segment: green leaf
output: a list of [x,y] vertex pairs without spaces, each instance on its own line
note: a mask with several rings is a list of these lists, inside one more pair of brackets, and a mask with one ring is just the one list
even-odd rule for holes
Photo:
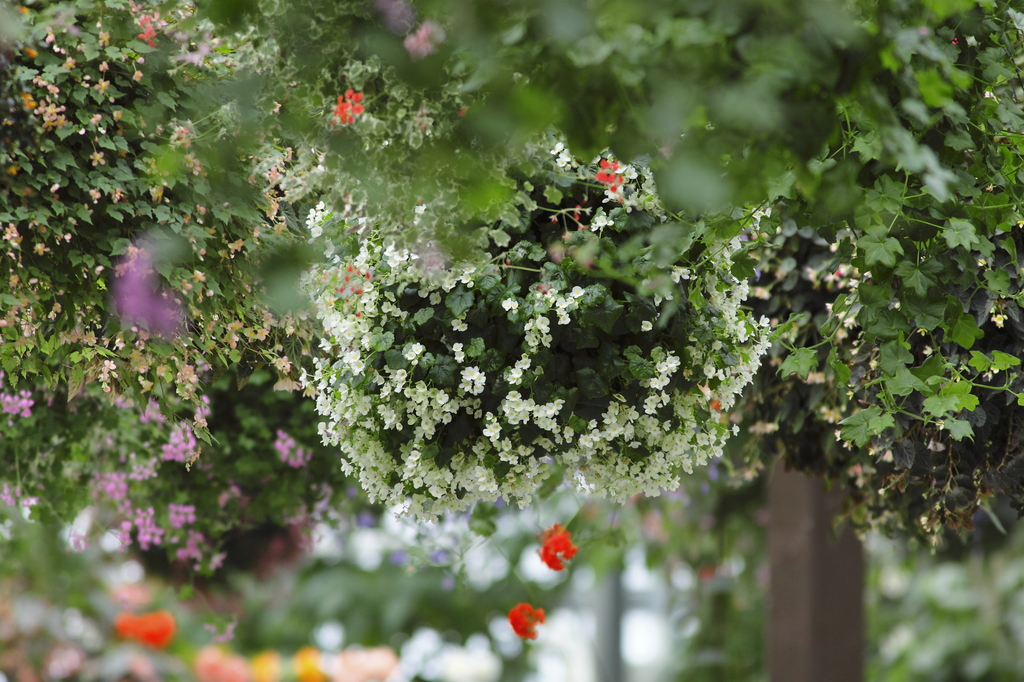
[[965,437],[969,437],[973,441],[973,430],[971,425],[967,420],[949,419],[943,423],[943,428],[948,431],[955,440],[961,440]]
[[606,396],[610,393],[610,388],[603,378],[593,368],[584,368],[574,372],[576,384],[583,396],[593,399]]
[[587,309],[584,313],[584,319],[587,324],[596,326],[606,333],[610,334],[616,322],[621,315],[624,309],[623,305],[610,295],[606,295],[601,302]]
[[961,246],[970,250],[971,244],[978,244],[979,242],[974,225],[968,221],[960,219],[950,219],[948,224],[943,230],[943,235],[950,249]]
[[926,394],[931,394],[935,391],[923,381],[916,376],[904,365],[899,365],[892,376],[885,379],[885,385],[893,395],[902,396],[910,395],[913,391],[919,391]]
[[508,233],[499,229],[491,230],[490,235],[496,246],[503,248],[509,245],[510,241],[510,237]]
[[982,338],[984,334],[978,327],[973,316],[966,314],[961,314],[948,330],[949,335],[952,340],[965,349],[970,349],[974,344],[976,340]]
[[921,296],[925,296],[929,288],[937,284],[936,276],[944,269],[939,261],[932,259],[927,259],[916,265],[907,260],[901,261],[894,272],[903,279],[904,285],[912,289]]
[[897,369],[913,363],[913,357],[907,348],[905,343],[901,339],[885,342],[881,347],[881,356],[880,363],[883,371],[889,374],[895,374]]
[[1010,277],[1008,273],[1001,269],[985,271],[984,278],[988,289],[1002,296],[1008,296],[1010,293]]
[[979,372],[984,372],[989,370],[992,365],[992,360],[988,358],[985,354],[978,351],[971,351],[971,358],[968,365],[974,368]]
[[385,361],[388,367],[394,370],[403,369],[407,369],[409,366],[409,362],[405,357],[401,349],[392,348],[384,353]]
[[1012,366],[1016,366],[1021,364],[1021,359],[1017,357],[998,351],[993,351],[993,366],[996,370],[1001,371],[1005,370]]
[[836,348],[832,347],[827,358],[827,362],[834,372],[837,384],[841,386],[849,382],[851,371],[849,367],[838,358],[838,354]]
[[433,307],[423,307],[414,314],[413,319],[417,325],[422,325],[433,318],[434,312]]
[[802,379],[806,379],[811,370],[818,366],[817,351],[811,348],[800,348],[789,354],[783,363],[779,371],[780,377],[785,378],[794,373],[798,374]]
[[380,332],[380,328],[376,328],[371,336],[371,349],[378,352],[382,352],[390,349],[394,342],[394,334],[391,332]]
[[923,406],[925,412],[934,416],[940,417],[951,411],[956,409],[960,401],[960,396],[933,396],[925,399]]
[[469,527],[472,532],[483,537],[489,537],[495,533],[496,529],[497,509],[494,504],[483,502],[478,502],[474,507],[469,520]]
[[459,370],[458,365],[452,356],[438,354],[435,358],[435,363],[426,376],[436,385],[445,386],[456,386],[456,377]]
[[563,192],[553,185],[547,185],[544,190],[544,197],[551,205],[557,205],[563,200]]
[[897,337],[901,333],[907,334],[911,331],[910,325],[906,318],[900,310],[894,309],[888,309],[879,311],[875,319],[864,325],[864,332],[875,335],[883,339],[892,339]]
[[881,264],[890,268],[896,266],[897,256],[905,254],[903,248],[897,239],[888,236],[885,228],[875,228],[868,230],[868,234],[857,241],[858,250],[864,255],[866,264],[870,267],[875,264]]
[[462,284],[459,284],[446,298],[446,306],[452,313],[455,317],[459,317],[468,310],[474,304],[474,293]]
[[853,442],[859,447],[863,447],[870,439],[872,435],[879,434],[883,431],[894,426],[894,418],[888,414],[883,414],[881,409],[877,405],[872,405],[839,422],[843,427],[841,431],[841,436],[844,440]]
[[935,69],[921,69],[914,73],[922,99],[929,107],[940,107],[949,102],[953,94],[953,87],[947,79]]
[[481,355],[486,349],[483,339],[479,337],[476,337],[471,340],[469,344],[465,349],[466,357],[475,358]]

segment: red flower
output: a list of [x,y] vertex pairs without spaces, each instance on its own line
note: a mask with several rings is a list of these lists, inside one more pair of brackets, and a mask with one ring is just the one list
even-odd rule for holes
[[139,616],[126,612],[122,612],[115,621],[115,630],[120,637],[128,639],[134,639],[148,646],[155,648],[165,648],[173,639],[176,632],[176,621],[174,615],[167,611],[157,611],[152,613]]
[[555,524],[550,528],[544,531],[540,538],[542,543],[539,553],[542,560],[545,564],[554,570],[559,571],[565,568],[563,560],[570,560],[577,554],[577,548],[572,542],[571,534],[560,524]]
[[518,636],[524,639],[535,639],[537,636],[536,625],[544,623],[545,619],[544,609],[535,609],[530,604],[524,603],[520,603],[511,609],[508,615],[509,621],[513,629]]
[[599,164],[602,170],[597,173],[595,177],[598,181],[608,186],[611,191],[615,192],[622,183],[622,179],[619,173],[620,166],[617,161],[610,161],[607,159],[602,159]]
[[348,89],[344,96],[339,96],[333,113],[337,120],[331,123],[346,125],[353,122],[355,116],[363,113],[365,109],[360,103],[363,98],[363,93]]

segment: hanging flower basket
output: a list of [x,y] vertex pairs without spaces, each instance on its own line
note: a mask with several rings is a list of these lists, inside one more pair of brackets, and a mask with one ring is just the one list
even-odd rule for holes
[[[345,469],[354,469],[372,500],[406,505],[410,513],[429,518],[502,497],[523,507],[551,472],[558,470],[579,490],[623,501],[639,493],[652,495],[679,487],[680,475],[718,455],[732,430],[723,417],[752,376],[769,344],[767,319],[756,323],[741,306],[749,287],[733,273],[743,241],[712,233],[704,223],[688,226],[670,221],[660,209],[649,172],[603,158],[591,166],[578,164],[560,144],[542,157],[542,173],[520,184],[520,202],[489,235],[489,260],[430,267],[429,246],[422,256],[376,237],[368,229],[333,249],[332,263],[312,276],[315,304],[324,328],[323,356],[312,379],[324,442],[340,447]],[[666,258],[664,246],[651,237],[662,224],[668,230],[692,230],[693,246]],[[320,207],[311,213],[309,224],[314,236],[338,221]],[[353,226],[349,209],[342,224]]]

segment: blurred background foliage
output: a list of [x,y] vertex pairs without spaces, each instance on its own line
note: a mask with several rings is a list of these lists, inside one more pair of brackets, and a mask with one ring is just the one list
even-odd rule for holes
[[[711,481],[656,506],[641,502],[621,508],[571,498],[549,499],[533,516],[498,513],[495,535],[485,540],[452,523],[425,531],[389,516],[348,518],[339,531],[319,526],[307,551],[284,557],[270,546],[242,549],[227,565],[244,565],[240,555],[255,551],[260,571],[227,569],[218,584],[168,584],[145,553],[116,551],[117,543],[98,541],[81,554],[71,551],[67,530],[23,521],[19,514],[6,514],[3,531],[8,538],[0,556],[0,673],[13,682],[62,680],[244,682],[373,679],[344,677],[338,661],[345,652],[393,650],[399,665],[391,679],[461,682],[606,680],[609,630],[617,635],[624,664],[622,680],[697,680],[762,681],[767,679],[763,649],[768,571],[764,543],[766,515],[762,481],[737,481],[724,470]],[[883,682],[947,680],[1018,680],[1024,616],[1024,575],[1019,524],[998,529],[1013,513],[1005,508],[1001,522],[979,517],[975,531],[961,538],[952,534],[937,554],[874,533],[867,538],[868,680]],[[584,530],[573,538],[582,549],[565,573],[550,572],[537,558],[536,530],[553,518],[586,519],[593,528],[602,519],[611,530],[599,537]],[[149,613],[168,608],[177,620],[177,633],[165,649],[118,637],[114,623],[121,612]],[[538,640],[524,644],[511,632],[505,613],[519,600],[545,607],[549,615]],[[205,667],[211,647],[245,665]],[[276,655],[281,670],[276,677],[263,668]],[[619,607],[608,587],[619,584]],[[314,668],[301,662],[314,651]]]

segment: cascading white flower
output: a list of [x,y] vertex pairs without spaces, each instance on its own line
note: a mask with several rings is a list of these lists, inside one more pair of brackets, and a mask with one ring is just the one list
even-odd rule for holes
[[[604,285],[582,274],[566,275],[554,262],[524,286],[506,284],[505,254],[491,264],[456,263],[441,271],[425,271],[413,252],[369,237],[347,259],[339,255],[310,279],[316,311],[323,325],[328,354],[316,360],[314,386],[324,442],[339,447],[345,471],[355,472],[372,500],[404,507],[413,515],[429,518],[501,497],[525,506],[551,471],[562,469],[570,486],[623,501],[639,493],[653,495],[679,487],[680,476],[718,456],[733,430],[723,418],[754,374],[769,343],[768,320],[754,321],[742,305],[750,287],[732,276],[733,256],[745,247],[738,239],[711,241],[699,262],[670,266],[659,272],[703,304],[684,306],[686,336],[675,337],[655,321],[673,295],[655,297],[647,319],[629,317]],[[659,206],[647,169],[626,166],[617,190],[636,212]],[[578,335],[601,323],[604,341],[619,334],[600,358]],[[600,209],[598,235],[623,226],[625,209]],[[547,154],[551,168],[585,177],[587,166],[558,163],[564,147]],[[519,259],[531,253],[531,243],[519,241],[508,248]],[[609,364],[621,367],[614,386],[604,380]],[[354,273],[362,276],[358,295],[346,294]],[[601,322],[601,305],[620,311]],[[629,328],[613,328],[613,318],[629,319]]]

